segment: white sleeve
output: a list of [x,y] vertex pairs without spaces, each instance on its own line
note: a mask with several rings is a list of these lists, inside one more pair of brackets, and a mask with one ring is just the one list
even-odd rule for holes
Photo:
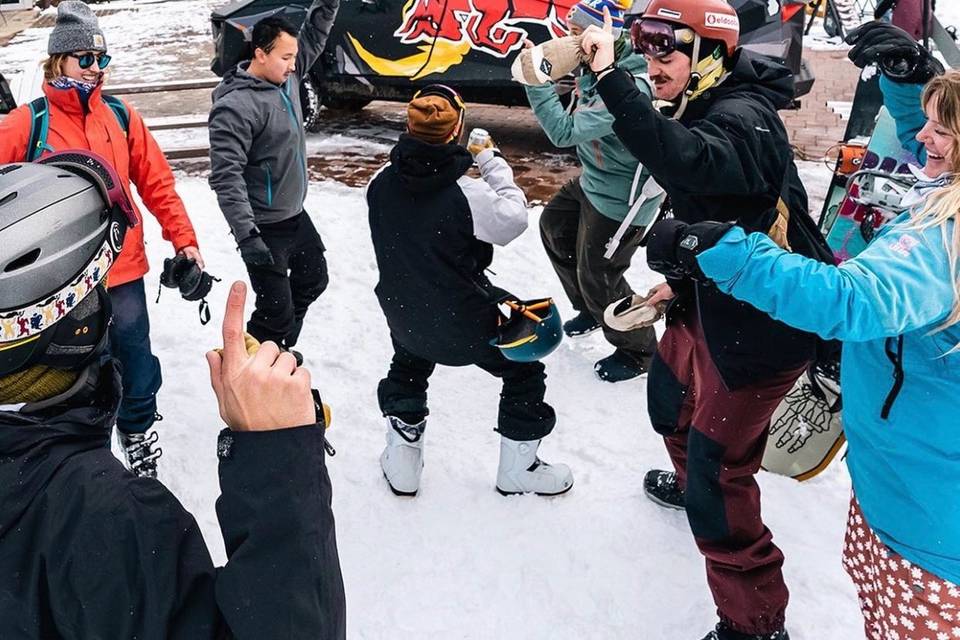
[[473,220],[474,234],[477,239],[497,245],[504,246],[522,234],[527,229],[527,201],[522,191],[515,183],[512,171],[506,161],[491,149],[486,149],[476,156],[482,180],[464,176],[459,179],[458,183],[469,204]]

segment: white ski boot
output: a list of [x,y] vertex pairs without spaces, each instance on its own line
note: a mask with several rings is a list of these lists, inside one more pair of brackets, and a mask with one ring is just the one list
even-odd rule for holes
[[423,436],[425,428],[425,420],[411,426],[394,416],[387,416],[386,446],[380,458],[381,467],[385,478],[394,494],[401,496],[415,496],[418,492],[423,465]]
[[563,494],[573,487],[573,476],[568,466],[564,464],[551,465],[540,460],[536,455],[541,440],[517,441],[501,436],[500,458],[496,485],[497,491],[503,495],[509,495],[525,493],[534,493],[538,495],[549,496]]

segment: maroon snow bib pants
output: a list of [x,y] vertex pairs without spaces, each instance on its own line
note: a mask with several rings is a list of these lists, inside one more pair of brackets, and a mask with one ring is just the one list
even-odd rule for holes
[[721,619],[733,629],[748,634],[769,634],[783,627],[788,594],[781,571],[783,555],[773,542],[771,533],[761,520],[759,488],[754,477],[760,467],[772,413],[806,367],[731,391],[726,387],[709,354],[694,304],[668,326],[652,363],[648,381],[648,409],[654,429],[663,436],[679,480],[686,493],[686,512],[697,546],[706,559],[707,579]]

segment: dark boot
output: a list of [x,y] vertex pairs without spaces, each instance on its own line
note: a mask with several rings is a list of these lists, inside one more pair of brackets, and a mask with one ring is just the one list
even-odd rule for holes
[[587,311],[580,311],[575,317],[563,323],[563,331],[569,337],[579,337],[587,335],[601,328],[601,324]]
[[785,629],[779,630],[770,634],[756,635],[741,633],[730,629],[725,623],[721,622],[717,624],[716,628],[701,640],[789,640],[789,635]]
[[679,485],[676,473],[671,471],[651,470],[644,477],[644,492],[650,500],[664,507],[681,510],[685,510],[685,492]]
[[613,354],[598,361],[594,368],[597,375],[601,380],[614,383],[635,378],[647,372],[647,367],[635,357],[619,348]]

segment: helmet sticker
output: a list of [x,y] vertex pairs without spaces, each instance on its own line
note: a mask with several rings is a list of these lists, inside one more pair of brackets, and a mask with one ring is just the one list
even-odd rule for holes
[[682,19],[682,13],[680,12],[664,8],[658,8],[657,15],[667,18],[678,20]]
[[739,20],[737,16],[733,15],[711,12],[705,13],[705,25],[710,28],[714,28],[739,31]]

